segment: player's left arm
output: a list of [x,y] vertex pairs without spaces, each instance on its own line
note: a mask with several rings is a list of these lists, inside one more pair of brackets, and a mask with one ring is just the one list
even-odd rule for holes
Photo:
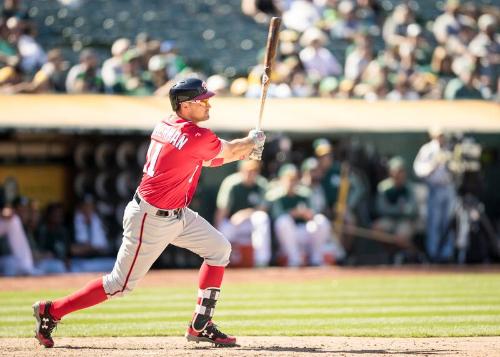
[[211,160],[202,162],[204,166],[216,167],[225,164],[239,160],[247,159],[248,157],[255,147],[264,145],[265,139],[265,134],[261,131],[251,131],[247,137],[228,141],[221,139],[222,148],[218,155]]
[[222,148],[219,154],[213,159],[209,161],[204,161],[204,166],[216,167],[225,164],[238,160],[245,159],[250,154],[253,149],[255,145],[249,138],[244,138],[242,139],[236,139],[231,141],[227,141],[222,139],[221,138]]

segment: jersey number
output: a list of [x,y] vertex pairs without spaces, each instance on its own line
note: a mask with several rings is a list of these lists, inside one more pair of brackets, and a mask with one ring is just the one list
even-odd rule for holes
[[146,162],[143,169],[143,172],[147,174],[148,176],[153,177],[155,172],[155,168],[158,158],[163,147],[163,144],[156,141],[151,141],[150,145],[148,149],[146,158]]

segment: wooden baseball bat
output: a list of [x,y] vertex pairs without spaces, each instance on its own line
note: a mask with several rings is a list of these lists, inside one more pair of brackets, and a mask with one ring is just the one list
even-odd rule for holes
[[334,229],[337,233],[342,232],[342,234],[348,234],[380,242],[384,243],[397,244],[402,240],[395,235],[390,233],[361,227],[355,225],[343,223],[342,225],[334,221],[333,225]]
[[275,57],[276,56],[279,33],[279,30],[281,22],[281,18],[277,17],[273,17],[271,20],[268,33],[266,48],[264,63],[265,68],[264,73],[262,77],[262,84],[260,100],[259,105],[259,113],[258,120],[256,125],[256,129],[259,130],[261,129],[262,117],[268,89],[271,82],[271,75]]

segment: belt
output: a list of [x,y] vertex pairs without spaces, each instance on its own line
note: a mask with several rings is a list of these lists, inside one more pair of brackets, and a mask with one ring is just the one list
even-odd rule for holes
[[[181,212],[181,208],[176,208],[178,209],[169,210],[165,210],[159,209],[157,210],[155,215],[161,217],[174,217],[172,216],[178,217]],[[134,195],[134,200],[139,204],[141,203],[141,199],[137,193],[137,191]]]

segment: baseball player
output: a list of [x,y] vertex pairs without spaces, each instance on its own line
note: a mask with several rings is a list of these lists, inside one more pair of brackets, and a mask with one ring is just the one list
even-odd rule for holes
[[266,137],[262,131],[251,130],[248,136],[228,142],[217,137],[211,130],[197,125],[209,119],[210,104],[208,99],[215,94],[207,90],[205,82],[192,78],[178,82],[171,88],[169,95],[174,114],[158,123],[152,133],[142,180],[133,198],[126,207],[123,222],[123,240],[112,272],[88,283],[85,287],[65,297],[52,301],[39,301],[32,305],[36,322],[35,336],[42,345],[51,348],[54,344],[51,334],[61,318],[69,313],[92,306],[114,297],[121,296],[131,291],[157,258],[169,244],[188,249],[205,258],[199,273],[199,290],[194,314],[185,335],[188,341],[204,341],[220,346],[235,346],[236,338],[222,333],[212,321],[225,267],[229,261],[231,246],[225,237],[195,212],[188,208],[195,191],[203,165],[212,167],[246,158],[260,160]]
[[239,171],[229,176],[222,181],[217,197],[217,209],[215,215],[215,222],[216,226],[227,238],[232,243],[240,243],[250,240],[253,250],[254,262],[255,266],[267,266],[271,258],[271,224],[270,219],[266,211],[266,207],[264,195],[267,188],[267,180],[263,177],[259,175],[260,169],[259,161],[249,160],[239,162]]
[[308,253],[309,257],[309,261],[312,266],[320,266],[324,264],[323,255],[326,243],[330,234],[330,224],[328,220],[324,215],[315,212],[311,209],[310,198],[310,191],[299,185],[299,172],[296,166],[292,164],[285,164],[279,170],[278,175],[280,179],[279,184],[276,188],[268,192],[267,197],[271,204],[271,213],[274,219],[275,225],[275,231],[282,251],[286,254],[288,266],[301,266],[303,263],[302,253]]

